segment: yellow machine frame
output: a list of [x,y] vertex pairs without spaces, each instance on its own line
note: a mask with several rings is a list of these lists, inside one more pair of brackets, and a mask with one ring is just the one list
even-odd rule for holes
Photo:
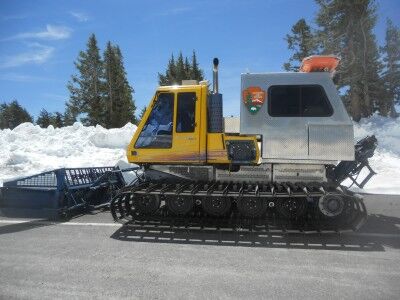
[[[260,154],[256,136],[246,136],[230,135],[223,133],[209,133],[207,130],[207,105],[208,87],[205,83],[199,85],[165,86],[159,87],[150,104],[147,108],[127,149],[127,158],[130,163],[145,164],[228,164],[232,163],[228,158],[228,154],[226,148],[226,142],[233,140],[251,140],[255,144],[256,154],[256,158],[252,163],[257,164]],[[174,109],[172,139],[172,148],[135,148],[136,141],[142,131],[160,93],[174,93]],[[181,92],[192,92],[196,93],[195,118],[195,128],[194,132],[186,133],[176,131],[177,103],[177,94]]]

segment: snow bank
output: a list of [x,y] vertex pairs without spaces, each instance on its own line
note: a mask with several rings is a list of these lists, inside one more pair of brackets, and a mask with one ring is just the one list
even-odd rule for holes
[[364,192],[373,193],[392,194],[396,194],[400,195],[400,118],[394,119],[385,118],[376,114],[367,119],[363,119],[359,124],[355,123],[354,127],[355,137],[356,141],[368,135],[376,135],[378,142],[378,146],[376,151],[374,157],[370,159],[370,164],[374,171],[379,173],[373,177],[364,188]]
[[137,130],[137,126],[129,123],[122,128],[107,130],[100,126],[93,127],[85,127],[80,123],[76,123],[72,126],[56,129],[52,125],[44,129],[30,123],[24,123],[13,129],[0,130],[0,187],[3,181],[18,177],[31,175],[56,168],[67,167],[108,166],[113,166],[120,160],[126,161],[126,157],[125,150],[133,134]]
[[[120,159],[126,162],[125,149],[137,127],[129,123],[122,128],[106,130],[100,126],[92,127],[86,127],[79,123],[59,129],[55,129],[51,126],[43,129],[30,123],[25,123],[12,130],[0,130],[0,185],[6,180],[18,177],[36,174],[36,173],[61,167],[109,166],[115,165]],[[375,134],[379,144],[374,157],[370,160],[372,168],[378,173],[366,186],[364,191],[374,193],[400,194],[400,118],[396,120],[388,119],[375,115],[359,124],[355,124],[355,140],[359,140],[367,135]]]

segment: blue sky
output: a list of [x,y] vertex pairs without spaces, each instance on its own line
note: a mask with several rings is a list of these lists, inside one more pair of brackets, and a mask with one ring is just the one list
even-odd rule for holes
[[[248,71],[253,72],[282,71],[282,65],[290,55],[284,38],[294,23],[301,17],[312,23],[314,14],[318,9],[314,1],[296,0],[257,1],[253,0],[243,1],[224,0],[218,1],[24,1],[0,0],[0,102],[16,99],[36,117],[42,107],[50,111],[63,111],[65,102],[68,98],[66,84],[75,70],[73,63],[79,51],[85,49],[88,36],[92,33],[96,33],[101,51],[108,40],[119,45],[125,58],[125,65],[129,81],[135,90],[134,98],[139,109],[147,104],[157,87],[157,72],[165,70],[166,64],[172,52],[178,53],[181,49],[184,55],[191,55],[193,48],[197,51],[198,58],[207,78],[211,79],[211,61],[216,55],[220,60],[220,90],[224,95],[224,115],[239,115],[240,73]],[[379,43],[383,44],[386,18],[391,18],[396,25],[400,26],[400,0],[383,0],[378,2],[378,21],[375,31]]]

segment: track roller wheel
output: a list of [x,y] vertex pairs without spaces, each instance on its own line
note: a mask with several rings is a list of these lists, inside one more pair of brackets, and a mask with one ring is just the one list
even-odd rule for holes
[[251,218],[260,216],[266,212],[267,206],[263,198],[257,197],[242,197],[238,199],[237,204],[238,209],[241,215],[247,217],[251,217]]
[[307,199],[302,197],[296,198],[292,197],[294,198],[282,198],[278,199],[276,208],[279,213],[283,216],[288,219],[295,219],[302,216],[306,212],[307,206]]
[[348,229],[356,230],[364,224],[367,216],[365,206],[362,201],[354,197],[347,197],[343,195],[327,194],[317,199],[316,211],[315,218],[319,225],[328,228],[344,230],[350,230]]
[[136,195],[135,198],[135,207],[136,209],[139,213],[147,215],[148,214],[152,214],[157,211],[157,210],[160,206],[160,199],[159,195]]
[[336,217],[340,215],[343,211],[345,207],[345,202],[343,198],[339,195],[329,194],[327,194],[319,198],[318,203],[319,210],[324,216],[329,217]]
[[202,206],[205,212],[210,215],[215,216],[222,216],[227,215],[230,210],[231,206],[231,199],[227,197],[212,197],[211,196],[204,198],[202,201]]
[[184,196],[179,195],[175,196],[168,196],[166,200],[166,204],[168,208],[173,214],[178,215],[185,215],[189,213],[193,209],[195,204],[195,200],[190,196]]

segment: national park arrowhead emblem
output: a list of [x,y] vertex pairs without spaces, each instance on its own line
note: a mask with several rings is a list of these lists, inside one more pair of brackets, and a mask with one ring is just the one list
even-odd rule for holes
[[254,114],[258,112],[264,103],[266,95],[265,91],[263,90],[259,87],[248,87],[247,89],[243,90],[243,101],[246,106],[251,114]]

